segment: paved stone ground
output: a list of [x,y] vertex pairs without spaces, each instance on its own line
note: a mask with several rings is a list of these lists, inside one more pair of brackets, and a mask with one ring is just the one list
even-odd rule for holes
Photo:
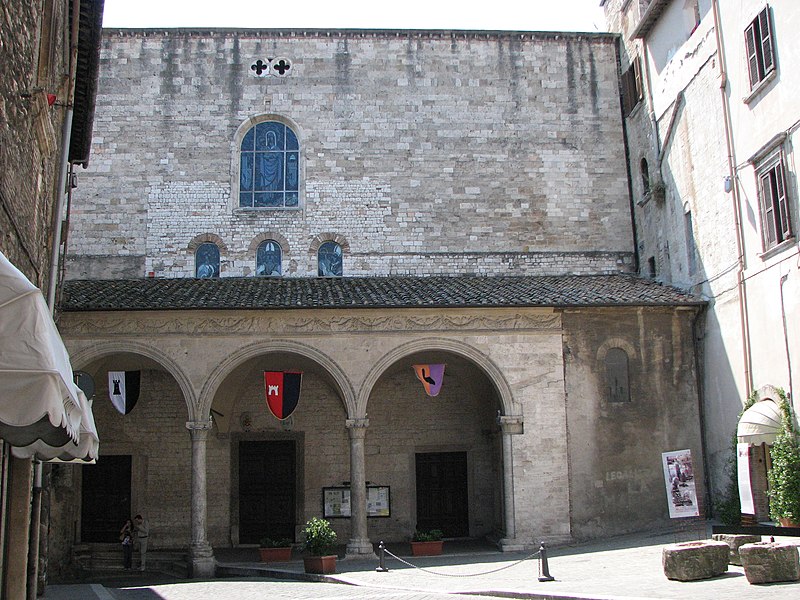
[[[661,564],[661,551],[664,545],[693,538],[685,534],[639,535],[572,547],[555,548],[550,551],[549,568],[556,581],[538,582],[539,563],[525,554],[512,554],[476,549],[464,552],[446,552],[444,556],[413,559],[398,552],[399,556],[425,569],[412,568],[393,558],[387,558],[388,573],[376,573],[377,561],[338,560],[336,575],[328,576],[321,582],[307,582],[300,560],[270,566],[255,562],[255,551],[218,552],[218,560],[238,575],[224,580],[183,582],[150,580],[155,574],[144,573],[129,581],[108,581],[102,586],[49,586],[45,600],[184,600],[272,598],[313,598],[317,600],[359,599],[440,600],[454,593],[459,598],[496,597],[597,600],[654,600],[674,599],[719,600],[725,598],[746,598],[750,600],[800,600],[800,582],[752,585],[747,582],[741,568],[731,565],[725,576],[694,582],[677,582],[666,579]],[[784,540],[800,543],[796,537]]]

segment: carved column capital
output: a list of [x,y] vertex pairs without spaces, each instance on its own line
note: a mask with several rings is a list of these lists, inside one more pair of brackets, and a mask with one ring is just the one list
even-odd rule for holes
[[206,435],[209,430],[211,430],[213,423],[210,418],[205,421],[190,421],[186,422],[185,426],[190,432],[193,438],[198,437],[202,437]]
[[351,437],[359,437],[364,438],[366,431],[366,429],[369,425],[369,419],[365,418],[358,419],[346,419],[346,426]]
[[522,415],[499,415],[497,421],[503,433],[511,435],[524,433],[524,420]]

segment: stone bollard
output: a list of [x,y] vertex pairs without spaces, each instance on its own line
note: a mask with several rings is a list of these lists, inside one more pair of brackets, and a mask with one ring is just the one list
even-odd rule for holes
[[743,545],[739,548],[739,552],[747,581],[752,584],[800,580],[800,560],[797,545],[779,542],[766,542]]
[[741,566],[741,560],[739,554],[739,549],[742,545],[747,544],[757,543],[761,542],[761,536],[756,535],[734,534],[715,534],[711,537],[717,541],[721,541],[727,543],[730,549],[729,556],[729,563],[734,565]]
[[662,553],[662,563],[665,575],[669,579],[683,581],[691,581],[710,578],[723,574],[727,571],[728,563],[729,547],[727,543],[719,541],[705,540],[668,545],[664,547]]

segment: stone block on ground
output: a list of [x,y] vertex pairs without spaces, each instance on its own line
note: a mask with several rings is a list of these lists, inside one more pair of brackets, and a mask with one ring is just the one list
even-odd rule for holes
[[717,541],[721,541],[727,543],[729,547],[729,563],[734,565],[741,566],[741,560],[739,554],[739,548],[743,545],[757,543],[761,542],[761,536],[745,534],[715,534],[711,537]]
[[766,542],[762,543],[746,544],[738,548],[747,581],[752,584],[800,580],[800,557],[797,546],[788,543],[778,542]]
[[730,548],[727,543],[720,541],[706,540],[667,545],[662,549],[662,563],[665,575],[669,579],[683,581],[691,581],[719,576],[727,571]]

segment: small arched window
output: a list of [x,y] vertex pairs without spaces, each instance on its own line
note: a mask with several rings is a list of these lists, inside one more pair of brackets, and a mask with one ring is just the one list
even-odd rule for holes
[[282,273],[282,250],[280,244],[273,240],[266,240],[258,246],[256,254],[256,276],[280,276]]
[[643,194],[647,195],[650,191],[651,187],[650,183],[649,168],[646,158],[642,158],[640,162],[640,170],[643,188]]
[[318,275],[322,276],[339,277],[343,276],[342,246],[335,242],[327,241],[320,245],[318,252]]
[[296,134],[288,126],[276,121],[265,121],[254,126],[244,135],[240,148],[239,197],[239,206],[244,207],[271,208],[298,207],[299,171],[299,144]]
[[195,276],[198,278],[212,278],[219,277],[220,273],[220,253],[217,244],[206,242],[199,245],[195,253]]
[[608,401],[613,403],[630,402],[628,356],[624,349],[618,348],[610,348],[607,353],[605,360],[608,391]]

